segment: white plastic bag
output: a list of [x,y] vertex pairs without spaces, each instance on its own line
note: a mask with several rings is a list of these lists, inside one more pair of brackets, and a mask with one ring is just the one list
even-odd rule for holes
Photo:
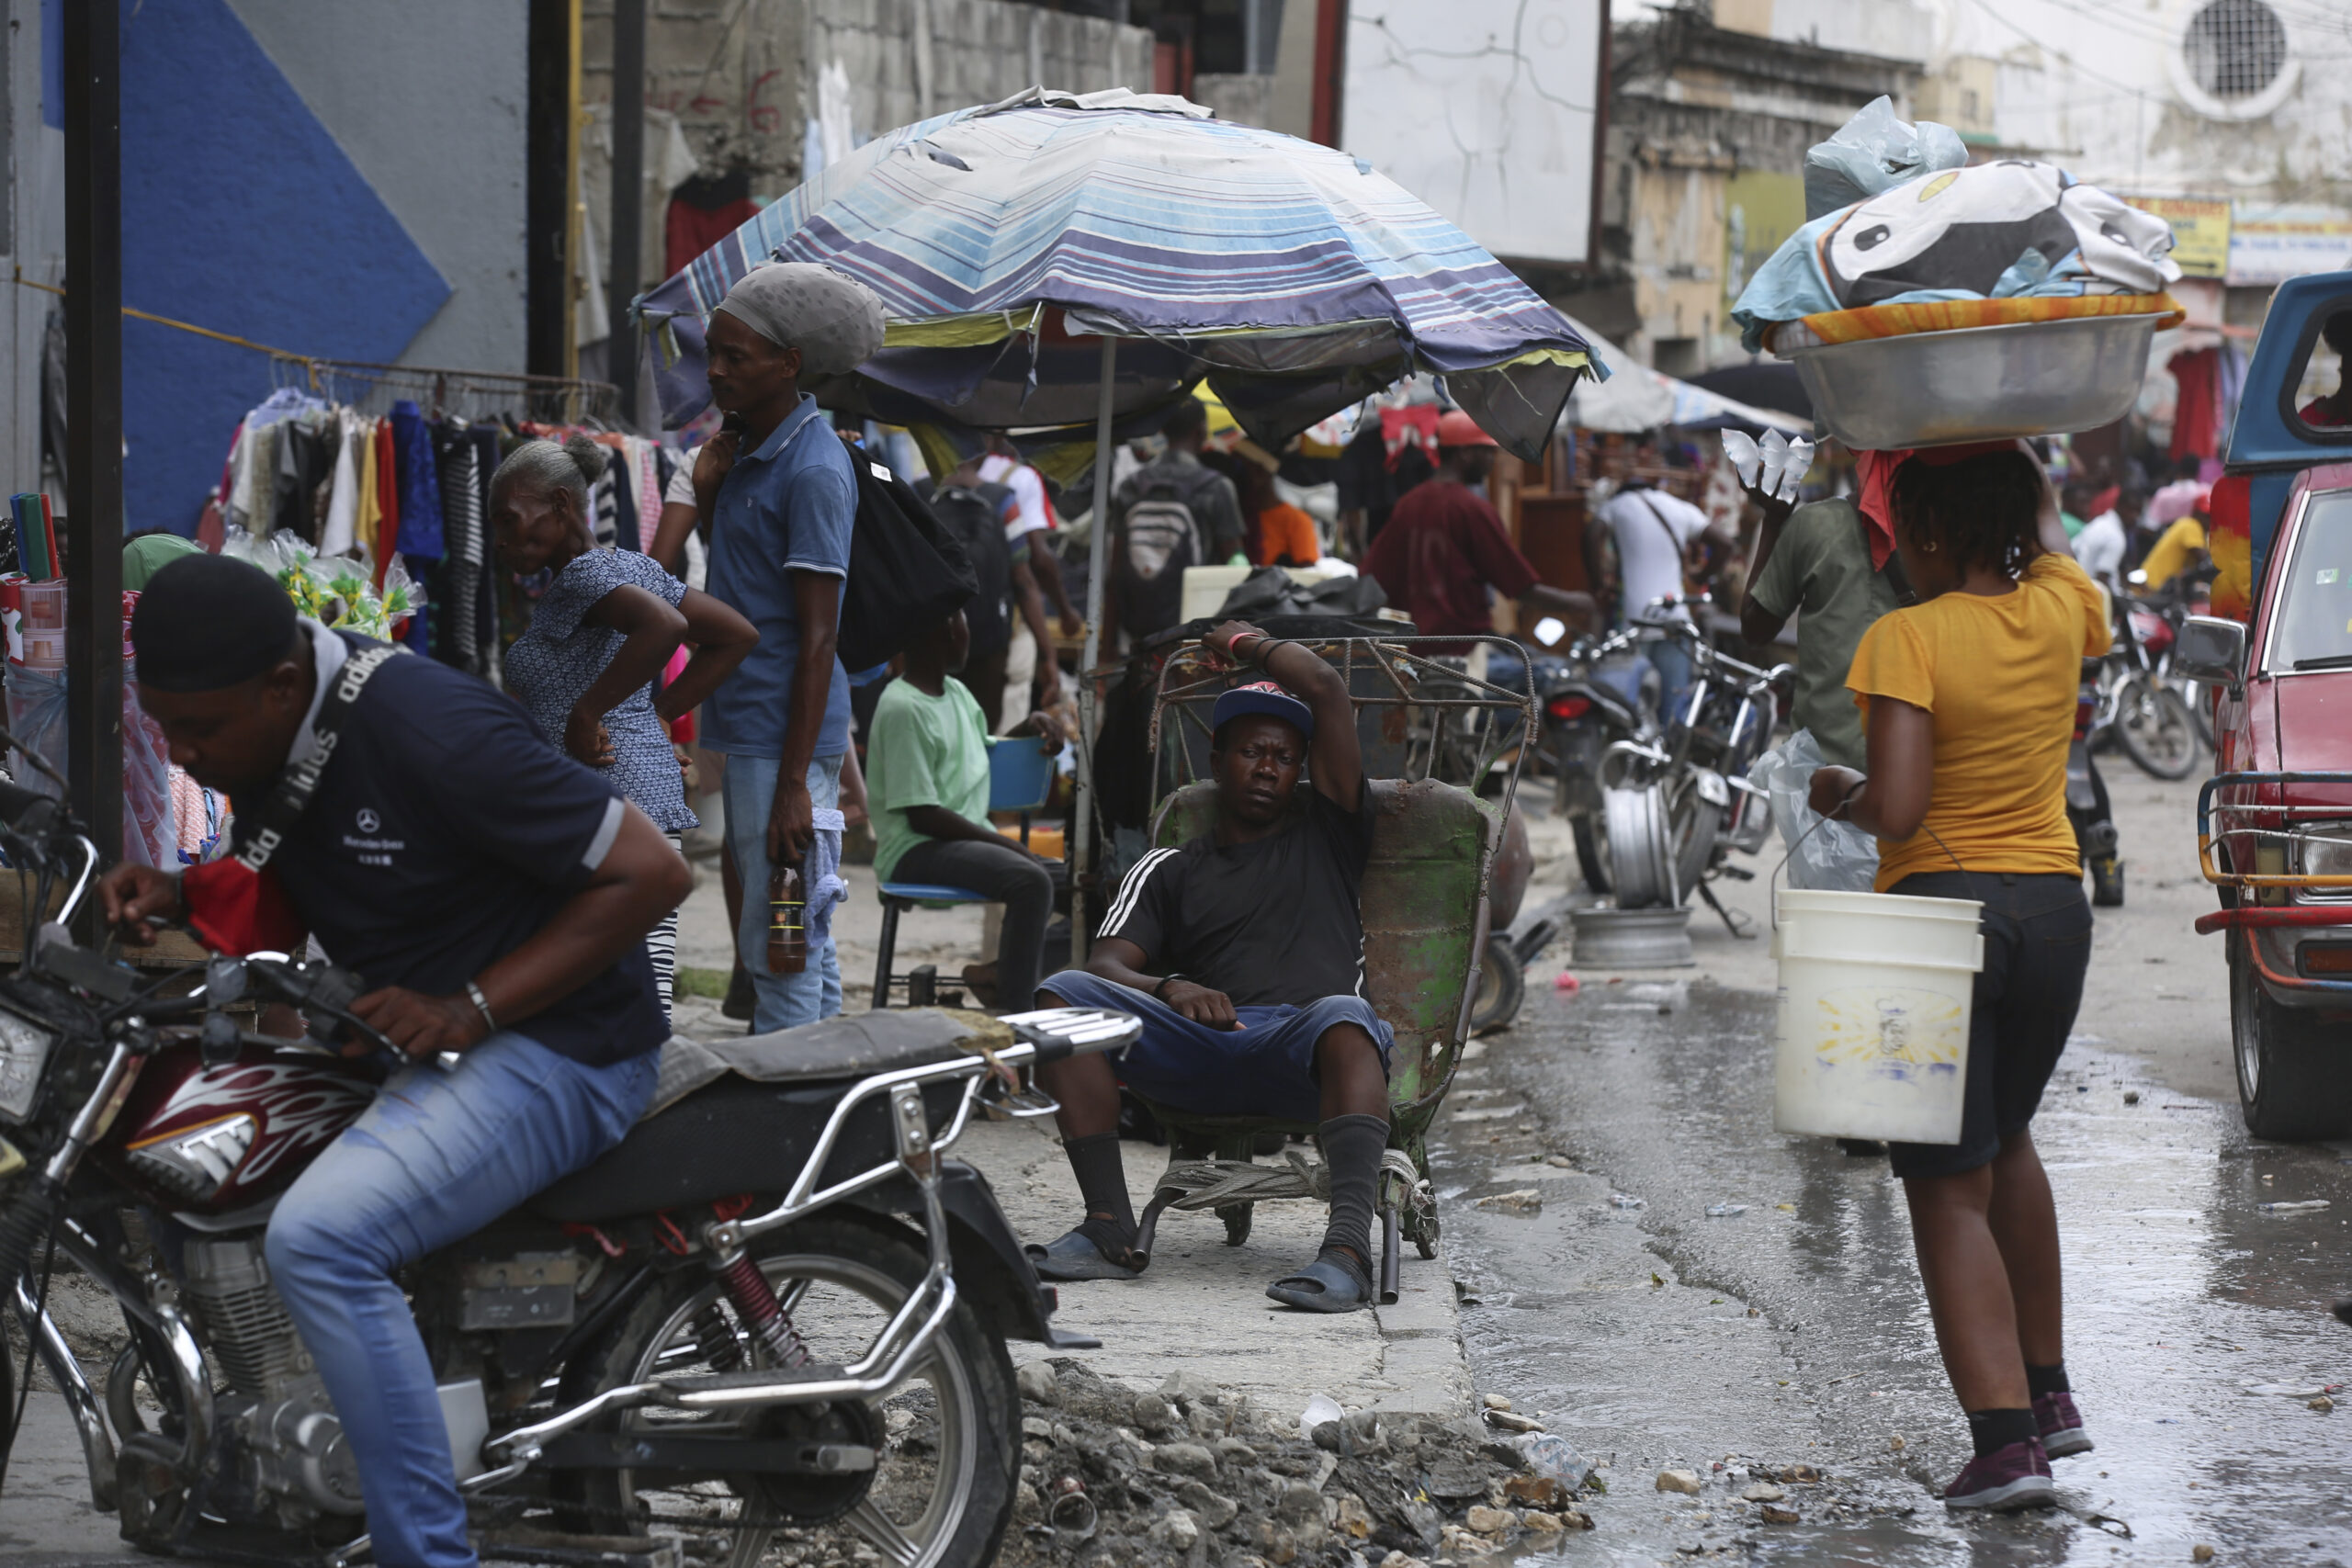
[[1803,168],[1807,222],[1925,175],[1964,167],[1970,159],[1967,149],[1955,130],[1932,121],[1905,122],[1895,113],[1891,99],[1883,96],[1860,109],[1842,128],[1809,150]]
[[1800,728],[1786,741],[1759,757],[1749,772],[1749,782],[1768,794],[1775,821],[1789,850],[1786,864],[1789,886],[1808,890],[1871,891],[1879,860],[1876,839],[1849,821],[1826,819],[1809,807],[1810,778],[1826,761],[1810,730]]

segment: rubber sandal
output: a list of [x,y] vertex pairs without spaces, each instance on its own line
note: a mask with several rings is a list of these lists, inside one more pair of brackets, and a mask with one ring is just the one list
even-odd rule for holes
[[1048,1245],[1028,1245],[1023,1249],[1041,1279],[1058,1281],[1102,1280],[1131,1280],[1138,1278],[1142,1269],[1119,1263],[1104,1254],[1094,1240],[1073,1229]]
[[1299,1310],[1332,1314],[1358,1311],[1373,1305],[1373,1287],[1368,1273],[1362,1271],[1346,1254],[1327,1248],[1315,1261],[1299,1271],[1273,1281],[1265,1291],[1269,1298]]

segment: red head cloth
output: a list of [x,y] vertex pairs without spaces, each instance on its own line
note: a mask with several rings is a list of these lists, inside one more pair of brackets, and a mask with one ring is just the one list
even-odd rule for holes
[[1942,467],[1991,453],[2023,449],[2015,440],[1999,440],[1911,449],[1860,450],[1856,453],[1860,483],[1858,505],[1870,525],[1873,569],[1883,570],[1894,547],[1892,488],[1896,472],[1905,461],[1914,457],[1930,466]]
[[1419,445],[1433,464],[1438,459],[1440,411],[1433,403],[1380,410],[1380,421],[1387,468],[1393,470],[1404,448]]

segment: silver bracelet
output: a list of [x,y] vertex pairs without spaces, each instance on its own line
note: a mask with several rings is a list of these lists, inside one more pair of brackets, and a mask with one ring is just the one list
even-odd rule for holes
[[465,986],[465,991],[479,1012],[491,1032],[495,1033],[499,1027],[483,993],[477,983],[469,979]]

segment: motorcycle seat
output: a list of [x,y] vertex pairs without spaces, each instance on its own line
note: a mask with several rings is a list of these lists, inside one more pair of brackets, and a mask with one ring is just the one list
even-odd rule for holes
[[[542,1192],[530,1206],[547,1217],[565,1221],[617,1218],[753,1192],[777,1194],[788,1190],[820,1137],[832,1109],[855,1083],[872,1076],[972,1056],[977,1047],[1012,1044],[1012,1030],[986,1015],[944,1008],[849,1013],[785,1031],[711,1041],[674,1037],[663,1046],[658,1085],[647,1113],[615,1149]],[[828,1164],[825,1181],[838,1180],[894,1156],[884,1100],[877,1097],[854,1111]],[[925,1090],[935,1123],[954,1107],[961,1085],[948,1082]]]
[[[642,1120],[605,1155],[540,1192],[527,1206],[544,1218],[567,1223],[608,1221],[700,1204],[747,1193],[779,1196],[791,1187],[813,1151],[836,1104],[865,1074],[764,1083],[726,1075]],[[821,1186],[841,1180],[895,1157],[886,1096],[876,1095],[852,1111],[822,1175]],[[925,1100],[934,1127],[951,1115],[964,1085],[949,1081],[926,1088]]]

